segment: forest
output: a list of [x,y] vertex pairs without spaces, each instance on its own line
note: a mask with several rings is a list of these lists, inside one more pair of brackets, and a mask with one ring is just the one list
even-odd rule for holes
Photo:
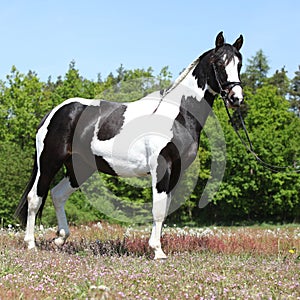
[[[198,203],[207,181],[212,177],[210,173],[212,154],[211,143],[207,136],[214,125],[208,120],[206,129],[200,140],[197,168],[191,172],[197,176],[195,184],[191,183],[190,172],[183,180],[187,186],[192,185],[192,191],[179,208],[168,216],[167,222],[171,224],[200,225],[204,224],[231,225],[262,223],[283,223],[300,222],[300,65],[291,79],[287,75],[287,71],[283,68],[270,75],[268,60],[263,51],[259,50],[254,56],[247,60],[241,76],[245,95],[245,103],[241,110],[256,153],[270,165],[287,167],[275,172],[258,161],[245,147],[234,132],[221,99],[216,99],[213,110],[224,134],[226,145],[226,157],[214,152],[214,157],[219,157],[219,164],[226,163],[225,173],[218,191],[205,208],[199,208]],[[125,102],[137,100],[153,91],[168,87],[177,74],[171,74],[168,67],[163,67],[157,75],[152,68],[128,70],[123,65],[103,79],[100,72],[96,80],[84,79],[76,67],[76,63],[72,60],[66,73],[54,80],[50,77],[46,82],[40,80],[37,73],[33,71],[23,74],[14,65],[5,80],[0,81],[0,217],[2,227],[19,222],[12,216],[30,177],[33,163],[35,138],[36,129],[44,115],[61,102],[71,97],[95,98]],[[72,224],[79,224],[107,219],[114,222],[125,222],[144,223],[150,211],[145,212],[145,207],[151,205],[151,189],[146,181],[128,180],[101,174],[93,181],[91,186],[72,194],[66,205],[67,217]],[[42,220],[43,225],[52,226],[56,224],[55,214],[50,196],[48,196]],[[54,180],[53,185],[63,176],[63,170]],[[123,214],[130,209],[134,211],[133,215]],[[94,188],[99,182],[99,189]]]

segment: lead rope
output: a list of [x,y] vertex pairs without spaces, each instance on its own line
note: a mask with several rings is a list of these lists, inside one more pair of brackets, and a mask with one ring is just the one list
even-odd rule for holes
[[297,173],[300,172],[300,170],[296,170],[296,167],[292,166],[293,165],[287,166],[276,166],[268,163],[261,159],[258,154],[254,151],[253,146],[247,131],[241,112],[239,108],[238,109],[239,118],[241,122],[243,130],[246,136],[248,144],[246,142],[241,136],[236,125],[233,121],[232,117],[226,104],[226,99],[222,97],[226,110],[230,122],[234,130],[242,143],[245,147],[256,159],[259,162],[266,168],[274,172],[281,172],[284,170],[289,169],[293,169],[289,171]]

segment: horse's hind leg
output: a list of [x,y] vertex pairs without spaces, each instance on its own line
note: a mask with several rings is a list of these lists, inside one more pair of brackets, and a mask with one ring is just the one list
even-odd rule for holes
[[27,196],[28,206],[28,210],[26,230],[24,241],[28,243],[28,249],[35,248],[34,231],[35,222],[36,218],[38,212],[42,210],[47,196],[50,184],[53,178],[62,165],[62,164],[49,165],[47,171],[42,171],[39,167],[34,184]]
[[70,179],[69,177],[65,177],[52,189],[50,193],[51,193],[52,201],[55,208],[58,225],[57,238],[55,239],[55,243],[58,247],[64,244],[66,240],[69,235],[69,230],[66,216],[64,207],[66,202],[69,197],[76,189],[76,188],[71,186]]
[[28,249],[32,249],[35,248],[34,229],[36,216],[39,209],[42,203],[42,197],[38,196],[37,193],[37,184],[38,178],[36,178],[36,180],[31,190],[28,194],[27,198],[28,204],[28,211],[27,220],[26,231],[24,240],[27,244],[28,245]]
[[35,247],[34,232],[35,220],[38,212],[41,213],[44,206],[51,182],[69,155],[67,150],[66,143],[62,142],[58,143],[55,141],[62,141],[59,137],[55,136],[56,133],[48,131],[46,136],[42,126],[38,132],[36,138],[36,176],[32,187],[28,194],[27,199],[28,207],[27,222],[25,238],[25,242],[27,242],[29,249]]
[[[66,177],[61,180],[51,191],[51,195],[53,203],[55,208],[58,225],[57,237],[55,240],[55,245],[59,246],[63,245],[70,234],[65,211],[65,204],[67,200],[72,193],[77,190],[80,185],[88,178],[90,177],[94,170],[84,163],[84,161],[78,156],[72,157],[71,155],[65,163],[67,169],[67,173]],[[76,163],[76,171],[78,168],[78,174],[75,174],[73,166],[73,159]]]

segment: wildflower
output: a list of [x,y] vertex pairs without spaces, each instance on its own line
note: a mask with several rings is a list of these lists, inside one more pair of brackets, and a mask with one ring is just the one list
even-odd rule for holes
[[296,253],[296,248],[292,248],[291,250],[290,248],[288,252],[292,254]]
[[109,288],[107,286],[101,285],[97,286],[95,285],[91,285],[90,288],[92,290],[98,290],[105,291],[109,291]]

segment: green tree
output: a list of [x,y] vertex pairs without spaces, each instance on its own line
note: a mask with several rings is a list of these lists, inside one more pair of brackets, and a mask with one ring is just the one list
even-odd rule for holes
[[118,74],[116,78],[111,73],[108,77],[100,86],[98,89],[99,93],[95,96],[98,98],[118,102],[130,102],[135,101],[144,97],[148,94],[154,91],[159,90],[166,88],[170,85],[171,81],[171,75],[166,66],[161,71],[158,76],[154,76],[153,71],[151,67],[146,70],[142,69],[126,70],[122,66],[116,70]]
[[248,63],[245,71],[242,75],[242,81],[246,87],[250,88],[251,92],[255,92],[257,88],[261,87],[267,77],[268,72],[270,68],[269,66],[267,57],[265,55],[262,50],[258,50],[256,54],[249,59],[248,58]]
[[275,74],[271,77],[267,79],[267,84],[269,84],[277,88],[277,93],[285,98],[290,91],[290,81],[287,75],[287,72],[284,67],[279,71],[280,70],[276,70]]
[[[221,111],[217,102],[216,113],[221,121],[225,136],[227,147],[226,172],[220,189],[213,202],[201,212],[215,221],[228,223],[245,220],[260,221],[292,221],[300,217],[299,205],[300,201],[299,189],[300,185],[300,174],[288,168],[277,173],[270,170],[258,162],[252,154],[247,151],[224,116],[224,109]],[[289,112],[289,102],[277,92],[277,88],[269,85],[265,85],[252,94],[246,91],[246,96],[249,101],[249,109],[245,120],[248,128],[250,137],[254,145],[254,149],[263,160],[269,164],[278,166],[293,165],[300,159],[300,148],[299,142],[300,134],[300,123],[293,113]]]
[[54,87],[53,91],[52,98],[53,107],[70,98],[79,97],[86,98],[90,99],[95,97],[95,83],[80,76],[79,71],[75,65],[75,61],[71,61],[69,65],[69,69],[65,75],[63,81],[60,76],[54,84],[48,81],[48,85],[50,89]]
[[3,140],[19,144],[21,148],[32,147],[35,134],[35,130],[39,121],[43,114],[43,83],[39,81],[38,77],[35,73],[30,71],[27,75],[22,74],[13,66],[11,72],[7,77],[7,82],[3,85],[0,97],[1,109],[2,116],[1,121],[1,135]]
[[0,121],[0,166],[1,164],[0,173],[0,218],[4,220],[4,223],[12,222],[13,211],[21,195],[30,175],[34,153],[34,139],[37,126],[43,114],[45,104],[43,96],[43,83],[40,81],[35,73],[30,71],[27,75],[22,74],[13,66],[11,72],[7,77],[7,81],[1,84],[0,101],[0,110],[1,114]]
[[290,96],[291,106],[291,107],[296,114],[300,117],[300,66],[299,64],[298,69],[295,73],[295,75],[291,82]]

